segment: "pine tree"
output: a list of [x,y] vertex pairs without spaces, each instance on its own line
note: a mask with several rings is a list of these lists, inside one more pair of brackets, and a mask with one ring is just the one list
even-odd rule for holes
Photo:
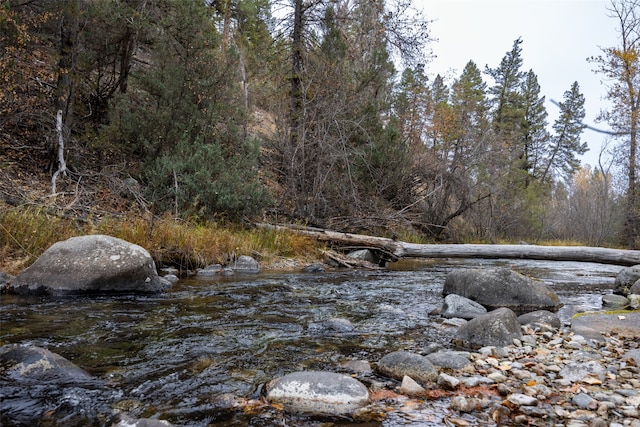
[[259,151],[255,141],[248,139],[243,131],[245,113],[237,86],[238,68],[233,56],[220,51],[221,38],[209,16],[209,12],[204,3],[197,0],[172,1],[158,0],[147,5],[152,37],[148,42],[145,52],[154,66],[136,68],[130,75],[130,90],[115,97],[109,114],[110,124],[101,129],[101,139],[135,155],[142,163],[139,175],[148,185],[148,198],[158,210],[172,210],[177,215],[185,214],[201,217],[217,215],[235,216],[256,213],[268,203],[268,196],[258,179],[257,168]]
[[588,149],[587,143],[581,141],[581,135],[586,126],[583,122],[585,116],[584,103],[584,97],[580,92],[578,83],[574,82],[569,90],[564,93],[564,101],[560,103],[560,115],[553,125],[555,133],[547,150],[545,161],[546,165],[540,179],[544,181],[550,179],[555,175],[568,178],[580,168],[580,160],[576,157],[585,153]]
[[459,115],[460,125],[464,130],[465,139],[471,144],[481,145],[482,143],[486,143],[485,136],[488,131],[489,119],[487,115],[489,110],[488,103],[486,96],[486,84],[482,79],[481,73],[477,66],[473,61],[469,61],[465,67],[459,79],[452,86],[451,103]]
[[512,49],[503,58],[499,66],[493,69],[487,67],[485,72],[491,76],[495,82],[494,86],[490,87],[489,92],[493,97],[493,127],[500,143],[510,152],[518,157],[520,147],[516,147],[516,141],[520,140],[522,122],[524,117],[524,102],[521,91],[521,85],[525,74],[520,69],[522,65],[521,49],[522,39],[518,38],[514,41]]
[[495,84],[489,88],[492,99],[492,126],[494,137],[492,144],[492,161],[487,170],[489,175],[487,183],[492,195],[492,208],[490,221],[492,232],[499,236],[522,236],[528,227],[527,210],[525,206],[526,190],[528,183],[528,163],[525,155],[526,145],[525,131],[527,131],[525,118],[527,110],[526,99],[523,90],[527,74],[520,70],[522,65],[521,49],[522,39],[518,38],[514,42],[511,50],[505,54],[499,66],[493,69],[487,67],[485,72],[493,78]]
[[437,74],[429,90],[431,107],[430,110],[428,131],[429,137],[427,144],[440,158],[447,158],[445,143],[449,138],[449,131],[453,124],[452,108],[449,104],[449,89],[441,75]]
[[522,90],[525,110],[523,119],[521,140],[522,152],[520,159],[520,168],[527,174],[525,184],[527,187],[531,180],[539,178],[543,171],[544,166],[543,161],[544,150],[549,141],[550,136],[547,130],[547,118],[548,114],[544,105],[545,100],[544,96],[540,97],[540,87],[535,73],[531,69],[527,74],[522,86]]
[[399,121],[400,126],[403,139],[408,143],[410,147],[418,147],[422,145],[425,135],[427,123],[427,118],[430,114],[431,103],[428,82],[428,78],[425,73],[423,65],[419,65],[415,69],[407,68],[403,71],[395,99],[394,108]]
[[439,73],[435,78],[433,83],[431,87],[431,95],[432,101],[435,106],[447,103],[449,99],[449,89],[445,83],[443,78]]

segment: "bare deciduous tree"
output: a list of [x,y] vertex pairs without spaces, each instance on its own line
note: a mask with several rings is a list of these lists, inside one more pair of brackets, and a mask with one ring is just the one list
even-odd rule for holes
[[626,242],[629,247],[640,246],[640,187],[637,174],[638,144],[637,138],[640,127],[640,2],[636,0],[611,0],[610,16],[617,20],[620,40],[620,46],[603,48],[603,55],[590,58],[590,61],[597,65],[595,71],[603,75],[608,88],[607,97],[612,103],[612,107],[607,111],[601,113],[600,119],[605,121],[614,129],[614,134],[621,142],[626,149],[627,156],[624,165],[627,171],[627,189],[625,209],[625,230]]

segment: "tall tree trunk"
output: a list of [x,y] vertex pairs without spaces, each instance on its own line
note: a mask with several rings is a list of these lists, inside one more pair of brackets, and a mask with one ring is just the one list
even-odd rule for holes
[[627,244],[629,248],[633,248],[640,243],[638,240],[640,240],[640,198],[639,191],[636,180],[637,156],[637,150],[638,114],[638,109],[636,105],[635,111],[632,114],[633,119],[631,125],[630,133],[629,158],[628,185],[628,190],[626,212],[626,228]]
[[[73,123],[72,112],[72,108],[75,85],[73,73],[74,73],[77,59],[78,37],[78,25],[79,7],[78,0],[73,0],[68,2],[64,3],[62,15],[58,26],[59,44],[58,49],[57,82],[55,93],[54,107],[58,112],[57,117],[65,122],[69,129]],[[57,172],[54,165],[59,164],[58,154],[62,140],[61,138],[57,141],[53,141],[49,143],[47,149],[49,156],[49,172],[59,174],[60,168]],[[53,190],[55,193],[55,178],[53,181]]]
[[72,104],[74,85],[72,74],[76,64],[77,50],[78,22],[79,6],[77,0],[67,2],[64,8],[59,27],[59,50],[57,86],[56,93],[56,109],[63,111],[63,118],[68,125],[72,109]]
[[[631,59],[634,56],[628,55],[624,57],[624,78],[629,99],[629,135],[630,139],[629,144],[628,196],[627,194],[626,220],[626,228],[627,244],[629,248],[634,248],[640,244],[640,190],[637,184],[637,154],[638,150],[637,141],[637,135],[640,118],[640,87],[637,86],[637,81],[632,78],[637,73],[638,61],[636,52],[635,61]],[[636,49],[633,45],[628,47],[629,41],[623,35],[623,46],[626,52],[632,52]],[[637,39],[634,44],[638,44]]]
[[295,0],[294,21],[292,36],[292,57],[291,94],[290,128],[291,126],[290,140],[293,146],[298,142],[298,136],[302,115],[302,88],[301,84],[302,64],[303,40],[302,36],[303,28],[303,0]]
[[222,49],[225,53],[228,49],[230,44],[231,24],[231,9],[230,0],[224,0],[221,2],[223,9],[224,7],[223,14],[223,26]]
[[132,61],[137,39],[137,31],[129,29],[126,34],[124,44],[120,53],[120,59],[118,81],[117,86],[120,93],[126,93],[127,89],[129,73],[130,73]]
[[303,0],[295,0],[294,9],[294,18],[292,36],[292,52],[290,120],[289,145],[287,156],[289,163],[287,167],[289,192],[294,199],[297,213],[304,216],[306,209],[304,208],[306,196],[304,188],[306,177],[306,173],[304,169],[305,159],[303,135],[302,129],[304,113],[303,92],[302,85],[303,51],[304,7]]

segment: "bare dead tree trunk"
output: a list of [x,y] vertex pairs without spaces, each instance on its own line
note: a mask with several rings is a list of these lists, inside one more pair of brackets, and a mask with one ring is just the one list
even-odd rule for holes
[[246,68],[244,60],[244,55],[241,49],[236,45],[238,53],[238,64],[241,80],[243,101],[243,105],[245,114],[245,117],[243,121],[243,138],[246,139],[248,135],[248,127],[247,123],[249,110],[249,83],[246,74]]
[[179,211],[178,206],[179,208],[178,192],[179,192],[177,175],[175,169],[176,168],[173,168],[174,188],[174,218],[177,219],[178,217]]
[[415,244],[381,237],[352,234],[314,228],[275,226],[267,224],[257,224],[257,226],[289,231],[315,238],[320,241],[330,242],[352,247],[365,247],[369,249],[379,249],[397,258],[464,258],[507,259],[533,259],[542,260],[591,262],[627,266],[640,264],[640,250],[622,250],[598,247],[572,246],[505,245],[481,244]]
[[58,110],[56,118],[56,130],[58,137],[58,148],[57,152],[58,156],[58,168],[52,177],[52,194],[56,194],[56,180],[60,174],[66,174],[67,169],[66,164],[64,157],[64,149],[63,126],[63,114],[62,110]]

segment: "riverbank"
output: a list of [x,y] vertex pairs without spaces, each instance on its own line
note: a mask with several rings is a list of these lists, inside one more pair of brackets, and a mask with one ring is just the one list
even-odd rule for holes
[[48,247],[61,240],[88,234],[106,234],[141,246],[151,254],[158,267],[169,266],[183,270],[193,270],[213,264],[226,264],[239,255],[249,255],[257,259],[263,269],[287,270],[296,269],[308,263],[322,259],[322,251],[326,245],[311,238],[284,231],[252,227],[223,221],[199,221],[179,220],[169,216],[160,218],[141,215],[126,215],[98,214],[79,217],[43,207],[12,207],[0,202],[0,271],[15,275],[34,262]]
[[[306,265],[324,260],[324,255],[332,242],[285,228],[273,227],[255,227],[251,224],[222,221],[202,221],[177,219],[168,214],[160,218],[134,211],[125,214],[96,210],[82,215],[46,205],[12,206],[0,201],[0,271],[15,275],[33,263],[45,250],[58,241],[87,234],[105,234],[125,240],[145,248],[156,262],[157,267],[172,267],[184,272],[214,264],[226,265],[240,255],[249,255],[259,261],[262,270],[276,270],[287,271],[300,270]],[[419,236],[405,234],[396,238],[414,247],[414,243],[430,243]],[[538,242],[554,246],[576,246],[578,242]]]

